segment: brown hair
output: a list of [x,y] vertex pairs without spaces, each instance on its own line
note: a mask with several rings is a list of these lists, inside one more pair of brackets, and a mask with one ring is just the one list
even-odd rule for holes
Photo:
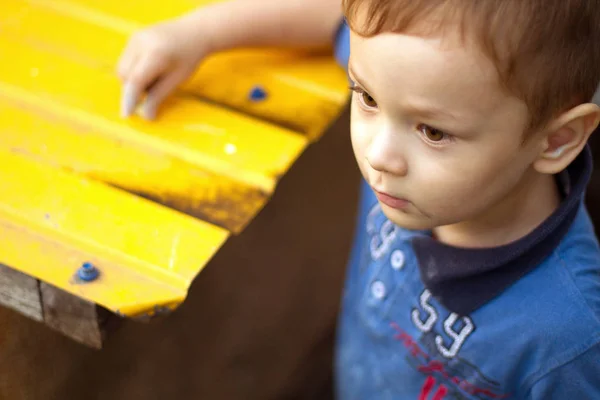
[[[448,21],[457,22],[463,39],[466,35],[475,39],[485,55],[489,57],[497,68],[502,85],[511,93],[524,101],[530,110],[530,129],[540,128],[559,113],[577,105],[591,100],[600,81],[600,0],[343,0],[344,13],[351,29],[361,36],[371,36],[386,32],[405,32],[427,18],[428,29],[438,30],[448,26]],[[431,26],[431,19],[437,22]]]

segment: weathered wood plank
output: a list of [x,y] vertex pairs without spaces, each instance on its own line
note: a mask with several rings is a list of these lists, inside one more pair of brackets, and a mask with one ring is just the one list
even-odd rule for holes
[[96,349],[101,349],[108,330],[115,327],[120,318],[105,309],[44,282],[40,281],[21,272],[0,263],[0,305],[11,309],[33,320],[44,323],[48,327],[80,343]]
[[38,280],[20,272],[0,264],[0,305],[10,308],[36,321],[43,321],[43,310],[41,304],[39,285]]
[[70,294],[44,282],[40,282],[40,289],[45,324],[79,342],[96,349],[102,348],[104,333],[102,329],[102,324],[99,318],[96,304]]

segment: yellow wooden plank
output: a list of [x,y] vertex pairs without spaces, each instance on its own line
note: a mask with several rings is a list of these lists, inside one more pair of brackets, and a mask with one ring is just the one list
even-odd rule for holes
[[[319,55],[311,53],[276,53],[266,57],[264,53],[240,52],[223,53],[218,57],[212,57],[202,64],[195,75],[183,86],[183,90],[201,95],[245,112],[305,133],[310,140],[317,140],[339,114],[348,97],[348,82],[346,76],[329,55]],[[248,95],[253,87],[261,87],[269,95],[264,101],[254,102],[248,100]],[[236,76],[235,85],[223,85],[219,83],[224,70]],[[241,74],[235,66],[248,65]]]
[[[332,58],[329,51],[318,54],[314,52],[269,49],[265,50],[242,50],[223,53],[208,58],[189,82],[183,85],[182,91],[211,100],[307,134],[312,139],[317,138],[337,115],[348,97],[347,82],[345,74]],[[130,0],[125,8],[115,1],[45,0],[9,0],[0,18],[0,29],[6,32],[17,31],[21,35],[53,47],[55,51],[70,52],[113,71],[114,65],[130,34],[140,27],[140,19],[144,19],[143,15],[154,15],[156,19],[165,19],[161,7],[149,7],[144,1]],[[263,101],[250,101],[248,95],[255,86],[263,87],[269,96]],[[187,1],[179,0],[174,7],[184,9],[190,5]],[[61,27],[60,31],[49,29],[49,25]],[[135,13],[136,8],[145,8],[143,13]]]
[[[81,297],[127,315],[147,314],[157,307],[174,307],[184,300],[188,286],[231,232],[239,232],[265,203],[278,181],[311,139],[316,138],[335,117],[347,99],[346,76],[329,55],[287,50],[243,50],[214,55],[204,62],[196,75],[166,103],[157,124],[137,118],[122,120],[117,113],[121,87],[113,69],[129,35],[146,24],[161,21],[210,0],[174,0],[169,6],[137,0],[6,0],[0,13],[0,214],[0,261]],[[78,265],[90,260],[101,269],[101,278],[84,285],[73,277]],[[265,100],[253,103],[247,96],[256,85],[268,92]],[[201,219],[189,217],[174,210],[184,211]],[[144,200],[142,196],[164,204],[168,207]]]
[[164,152],[161,148],[153,148],[130,140],[128,135],[113,135],[101,132],[84,118],[79,121],[45,106],[45,102],[27,93],[16,93],[8,100],[4,91],[0,91],[0,148],[13,152],[69,170],[143,196],[225,228],[235,233],[239,232],[256,214],[264,205],[270,195],[256,188],[185,162]]
[[58,9],[63,9],[71,15],[79,19],[91,18],[90,10],[96,10],[101,13],[92,13],[95,15],[100,15],[109,16],[116,19],[125,20],[140,26],[147,25],[163,21],[180,15],[202,5],[206,5],[223,0],[171,0],[167,7],[164,2],[156,1],[137,1],[131,0],[125,1],[107,0],[109,1],[85,0],[30,0],[31,4],[42,5],[48,7],[54,7]]
[[0,37],[0,61],[3,65],[0,82],[6,84],[0,89],[10,97],[12,86],[32,93],[49,103],[47,107],[64,108],[74,115],[79,113],[103,131],[117,131],[122,135],[137,136],[137,140],[153,142],[187,161],[269,192],[273,190],[278,177],[282,175],[305,147],[306,139],[282,128],[255,120],[230,111],[191,99],[181,98],[176,100],[177,106],[169,108],[159,124],[137,119],[124,120],[119,117],[117,101],[120,91],[119,83],[113,75],[58,55],[54,52],[36,48],[34,43],[17,41],[7,37]]
[[[9,152],[0,151],[0,191],[1,195],[0,207],[0,255],[4,263],[81,297],[89,299],[110,309],[128,315],[144,313],[156,306],[174,306],[182,301],[192,280],[228,237],[228,231],[101,184],[26,159]],[[98,281],[84,284],[73,279],[76,269],[85,261],[93,262],[102,271]]]
[[[77,19],[75,15],[70,15],[53,10],[50,6],[46,7],[24,0],[7,0],[2,5],[2,13],[0,13],[0,31],[5,35],[18,36],[44,46],[53,51],[86,60],[87,64],[101,69],[105,69],[107,73],[115,73],[116,60],[126,44],[129,30],[135,31],[135,24],[128,29],[122,28],[120,24],[129,25],[129,21],[119,20],[115,22],[103,21],[111,16],[105,16],[100,23],[94,23],[93,18],[83,19]],[[51,26],[60,26],[60,29],[52,29]]]

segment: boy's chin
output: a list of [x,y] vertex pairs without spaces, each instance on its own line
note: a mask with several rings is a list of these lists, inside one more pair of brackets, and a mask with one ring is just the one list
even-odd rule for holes
[[399,227],[408,230],[425,230],[423,231],[431,230],[438,226],[433,220],[422,215],[416,215],[400,210],[393,209],[385,205],[380,203],[384,214],[389,220]]

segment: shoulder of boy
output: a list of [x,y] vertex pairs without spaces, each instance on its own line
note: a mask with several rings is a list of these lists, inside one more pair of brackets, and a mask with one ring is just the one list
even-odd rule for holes
[[555,367],[535,381],[527,391],[523,399],[532,400],[596,399],[600,399],[600,331],[595,338],[592,338],[587,345],[582,347],[582,351],[576,355],[570,360]]

